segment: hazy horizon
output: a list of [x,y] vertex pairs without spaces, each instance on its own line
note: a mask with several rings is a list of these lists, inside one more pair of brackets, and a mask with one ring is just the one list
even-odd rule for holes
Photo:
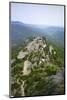
[[31,24],[36,25],[34,24],[39,25],[53,26],[64,27],[64,6],[60,6],[50,5],[42,5],[30,4],[16,3],[11,3],[11,21],[15,21],[20,22],[27,24]]
[[56,26],[52,25],[40,24],[34,24],[26,23],[16,20],[17,21],[13,20],[10,22],[14,22],[17,23],[15,22],[23,24],[31,25],[36,26],[34,25],[40,26],[51,27],[55,27],[64,28],[64,26]]

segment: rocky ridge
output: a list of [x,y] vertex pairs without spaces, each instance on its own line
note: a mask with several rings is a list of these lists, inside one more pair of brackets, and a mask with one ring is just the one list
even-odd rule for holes
[[[13,76],[16,81],[15,77],[16,78],[18,75],[23,77],[16,79],[18,80],[17,83],[18,81],[17,85],[18,83],[19,85],[21,80],[21,86],[20,84],[21,91],[21,96],[25,96],[26,95],[25,90],[26,87],[24,86],[29,83],[26,83],[27,79],[25,77],[29,78],[30,77],[32,81],[33,76],[35,76],[35,78],[33,80],[37,77],[37,73],[39,75],[38,78],[40,77],[42,82],[42,80],[43,80],[47,82],[47,80],[52,79],[53,84],[57,85],[58,83],[59,85],[60,86],[64,79],[64,78],[63,74],[62,76],[63,70],[60,70],[63,68],[60,68],[58,64],[55,62],[57,58],[57,52],[53,46],[52,45],[48,45],[48,42],[47,44],[46,39],[44,39],[41,37],[37,37],[35,38],[30,42],[21,50],[19,51],[17,57],[17,61],[21,62],[20,67],[21,68],[18,74],[17,76],[17,74]],[[14,58],[14,62],[16,61]],[[37,82],[33,82],[34,84]],[[56,94],[57,89],[55,92]],[[14,95],[16,94],[15,92]],[[14,69],[13,67],[12,69]],[[18,68],[19,70],[19,67]]]

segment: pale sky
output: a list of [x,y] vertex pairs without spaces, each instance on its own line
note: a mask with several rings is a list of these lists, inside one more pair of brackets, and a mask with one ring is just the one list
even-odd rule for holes
[[49,5],[43,5],[29,4],[15,3],[11,3],[11,21],[18,21],[29,24],[38,24],[42,25],[40,24],[51,26],[57,26],[64,27],[64,6]]

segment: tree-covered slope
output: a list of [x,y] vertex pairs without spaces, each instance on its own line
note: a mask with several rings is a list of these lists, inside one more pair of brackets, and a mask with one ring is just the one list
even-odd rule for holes
[[64,48],[64,28],[60,27],[52,27],[44,25],[35,25],[27,24],[20,22],[14,21],[16,22],[11,22],[10,27],[10,34],[11,42],[12,46],[14,46],[21,43],[26,39],[30,37],[34,37],[35,35],[35,37],[40,36],[47,36],[49,39],[51,41],[58,45],[60,45],[62,47],[63,46]]

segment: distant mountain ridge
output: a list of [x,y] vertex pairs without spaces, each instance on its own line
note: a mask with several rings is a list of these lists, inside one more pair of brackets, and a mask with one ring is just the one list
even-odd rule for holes
[[12,44],[17,44],[21,42],[30,37],[32,37],[36,36],[34,37],[39,36],[45,36],[50,40],[53,42],[54,42],[60,45],[64,46],[64,28],[62,27],[51,27],[43,25],[35,25],[27,24],[17,21],[12,21],[10,26],[10,30],[11,44],[14,45]]

